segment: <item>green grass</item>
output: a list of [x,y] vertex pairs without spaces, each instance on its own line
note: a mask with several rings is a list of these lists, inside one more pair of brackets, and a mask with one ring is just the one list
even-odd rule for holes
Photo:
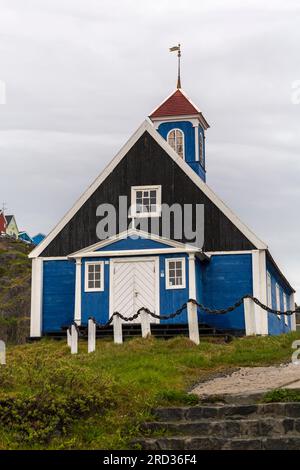
[[7,353],[7,366],[0,368],[0,449],[128,449],[132,439],[139,435],[139,427],[142,422],[151,418],[151,409],[156,406],[181,404],[190,405],[197,403],[197,397],[187,394],[193,385],[211,374],[239,366],[257,366],[290,360],[293,340],[300,337],[299,332],[276,337],[238,339],[228,344],[203,342],[198,347],[185,338],[179,337],[168,341],[139,338],[117,345],[109,341],[97,341],[97,352],[87,355],[87,342],[80,342],[79,354],[72,356],[64,342],[57,342],[45,339],[37,343],[9,347]]
[[299,402],[300,400],[300,390],[286,389],[276,389],[274,390],[269,392],[264,396],[263,401],[267,403],[278,402]]

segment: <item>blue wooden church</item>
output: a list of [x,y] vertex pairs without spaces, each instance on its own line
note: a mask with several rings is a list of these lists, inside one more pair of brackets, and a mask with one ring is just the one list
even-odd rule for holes
[[[242,222],[206,183],[206,155],[205,135],[209,125],[202,113],[180,86],[152,112],[108,165],[46,238],[31,252],[32,274],[31,337],[57,332],[74,321],[85,326],[91,315],[100,323],[105,324],[115,310],[128,317],[143,306],[160,315],[172,313],[191,297],[211,308],[226,308],[246,294],[252,294],[264,304],[282,311],[294,308],[294,290],[273,259],[266,244]],[[255,334],[274,335],[295,329],[295,318],[267,313],[255,304],[254,313]],[[247,332],[248,319],[242,306],[227,315],[208,315],[198,311],[199,320],[220,329]],[[169,210],[168,236],[164,228],[162,207],[172,208],[183,209],[188,206],[196,221],[197,207],[202,208],[201,228],[204,236],[198,244],[189,235],[195,220],[187,221]],[[102,233],[109,226],[108,212],[116,217],[111,223],[113,229],[104,237]],[[187,323],[186,311],[169,322]]]

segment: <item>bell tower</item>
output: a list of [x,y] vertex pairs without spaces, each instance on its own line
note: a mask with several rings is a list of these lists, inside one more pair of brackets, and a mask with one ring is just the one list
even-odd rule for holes
[[151,113],[149,117],[160,134],[167,141],[180,157],[184,159],[197,174],[201,177],[204,182],[206,181],[206,163],[205,140],[205,132],[209,127],[209,125],[201,112],[196,105],[192,102],[181,88],[177,88],[170,96]]

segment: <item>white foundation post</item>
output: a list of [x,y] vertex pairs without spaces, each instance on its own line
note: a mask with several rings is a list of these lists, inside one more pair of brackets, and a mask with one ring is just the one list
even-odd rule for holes
[[188,324],[189,332],[189,336],[190,340],[196,344],[200,344],[199,330],[198,321],[197,306],[196,304],[192,302],[188,302],[187,306]]
[[145,338],[151,335],[150,317],[149,316],[144,310],[141,314],[141,323],[142,337]]
[[117,344],[122,344],[123,342],[122,327],[122,323],[121,318],[117,315],[115,315],[113,319],[113,326],[114,338],[114,342]]
[[71,336],[72,338],[70,328],[68,328],[67,331],[67,346],[71,348]]
[[251,298],[247,298],[245,299],[244,300],[244,310],[245,326],[246,334],[247,336],[252,335],[256,335],[256,331],[255,312],[255,306],[254,302]]
[[94,320],[95,319],[90,318],[88,321],[88,353],[94,352],[96,349],[96,324]]
[[4,341],[0,340],[0,365],[6,365],[6,346]]
[[77,354],[78,352],[78,331],[76,325],[72,324],[71,329],[71,354]]

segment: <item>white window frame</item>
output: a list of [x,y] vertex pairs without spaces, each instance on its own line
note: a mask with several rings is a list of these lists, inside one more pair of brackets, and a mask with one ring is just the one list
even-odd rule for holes
[[[161,185],[148,185],[144,186],[132,186],[131,189],[131,212],[130,216],[133,218],[139,218],[160,217],[161,215]],[[157,201],[156,206],[157,210],[154,212],[147,212],[141,213],[136,211],[136,195],[137,191],[147,191],[147,190],[151,191],[156,190],[157,194]]]
[[[167,290],[174,289],[182,289],[186,288],[186,259],[183,257],[180,257],[176,258],[166,258],[165,261],[165,287]],[[172,285],[170,284],[169,271],[169,263],[176,261],[181,261],[182,265],[182,284],[180,285]]]
[[[204,168],[205,164],[204,163],[204,137],[201,131],[199,129],[199,161],[200,165]],[[201,152],[200,150],[201,148]]]
[[267,271],[267,304],[269,308],[272,308],[272,279],[271,275],[269,271]]
[[[283,301],[284,311],[287,311],[288,309],[288,302],[287,295],[284,291],[283,293]],[[288,326],[288,317],[289,316],[285,315],[284,316],[285,325]]]
[[[280,287],[278,283],[276,281],[276,288],[275,286],[276,294],[276,310],[280,310],[281,306],[280,297]],[[278,317],[279,320],[281,316],[281,315],[277,315]]]
[[[175,131],[175,144],[176,142],[176,131],[179,131],[182,135],[182,143],[183,153],[182,157],[179,155],[175,149],[173,149],[177,154],[178,156],[184,160],[185,160],[185,135],[183,130],[179,128],[173,128],[168,132],[167,137],[167,139],[166,139],[169,145],[172,146],[169,143],[169,136],[171,132]],[[175,146],[176,148],[176,143]]]
[[[85,271],[85,292],[99,292],[104,291],[104,261],[87,261],[84,263]],[[100,265],[100,288],[89,288],[88,285],[88,266],[90,265]]]

